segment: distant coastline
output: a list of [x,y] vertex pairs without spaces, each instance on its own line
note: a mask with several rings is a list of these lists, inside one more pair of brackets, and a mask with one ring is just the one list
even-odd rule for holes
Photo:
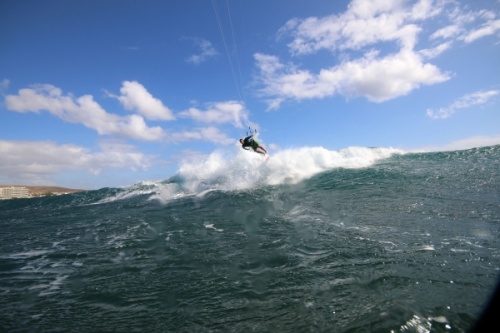
[[87,191],[82,189],[75,189],[56,186],[37,186],[17,185],[0,185],[0,188],[7,187],[17,187],[15,188],[22,187],[27,188],[29,193],[30,197],[37,197],[55,195],[60,195],[80,192]]

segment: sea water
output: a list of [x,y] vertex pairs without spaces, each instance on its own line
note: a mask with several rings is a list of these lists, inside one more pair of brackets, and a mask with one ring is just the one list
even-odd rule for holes
[[145,182],[124,188],[107,188],[64,196],[0,201],[0,332],[467,332],[473,327],[492,294],[499,277],[500,257],[500,145],[459,151],[414,153],[388,148],[351,147],[337,151],[316,147],[284,150],[266,158],[249,152],[217,151],[204,160],[183,163],[175,176],[165,180]]

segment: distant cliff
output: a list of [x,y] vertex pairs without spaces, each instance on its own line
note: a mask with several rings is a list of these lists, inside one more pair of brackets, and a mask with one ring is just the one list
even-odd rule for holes
[[74,189],[62,187],[52,186],[36,186],[14,185],[0,185],[0,187],[24,187],[28,189],[30,195],[34,197],[52,195],[60,195],[64,194],[80,192],[84,191],[86,190],[78,189]]

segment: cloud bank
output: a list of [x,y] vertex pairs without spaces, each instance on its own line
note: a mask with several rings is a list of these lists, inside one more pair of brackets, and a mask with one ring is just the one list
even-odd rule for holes
[[248,124],[248,112],[241,102],[231,100],[222,102],[207,103],[205,109],[192,107],[180,112],[178,117],[209,125],[207,128],[194,127],[178,133],[170,131],[168,136],[162,127],[157,126],[151,127],[146,124],[145,119],[171,121],[177,119],[171,110],[158,99],[153,97],[141,84],[135,81],[124,81],[119,96],[107,92],[107,95],[117,99],[125,109],[139,113],[126,116],[121,116],[106,112],[94,99],[92,95],[85,95],[77,98],[69,94],[64,95],[61,89],[49,84],[40,84],[19,90],[17,95],[7,95],[5,101],[7,110],[23,113],[33,112],[38,113],[45,111],[69,123],[81,124],[95,131],[101,135],[107,135],[144,141],[158,141],[166,139],[174,143],[190,140],[196,140],[212,142],[216,144],[229,144],[231,139],[218,128],[214,127],[229,124],[236,128],[243,128],[244,124]]
[[87,148],[71,144],[60,145],[50,141],[10,141],[0,140],[0,179],[2,183],[42,185],[51,184],[53,176],[69,172],[80,172],[98,174],[105,169],[126,169],[134,171],[145,170],[151,166],[153,157],[136,151],[131,145],[103,143],[98,151],[93,151]]

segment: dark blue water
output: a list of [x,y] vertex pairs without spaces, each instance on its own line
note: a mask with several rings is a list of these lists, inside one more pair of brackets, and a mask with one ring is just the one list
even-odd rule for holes
[[424,153],[404,153],[389,149],[351,148],[340,151],[306,148],[283,152],[266,159],[252,153],[235,155],[215,153],[203,161],[183,164],[175,177],[162,181],[144,183],[121,189],[108,188],[65,196],[0,201],[0,332],[467,332],[473,327],[492,293],[499,276],[500,258],[500,146],[452,152]]

